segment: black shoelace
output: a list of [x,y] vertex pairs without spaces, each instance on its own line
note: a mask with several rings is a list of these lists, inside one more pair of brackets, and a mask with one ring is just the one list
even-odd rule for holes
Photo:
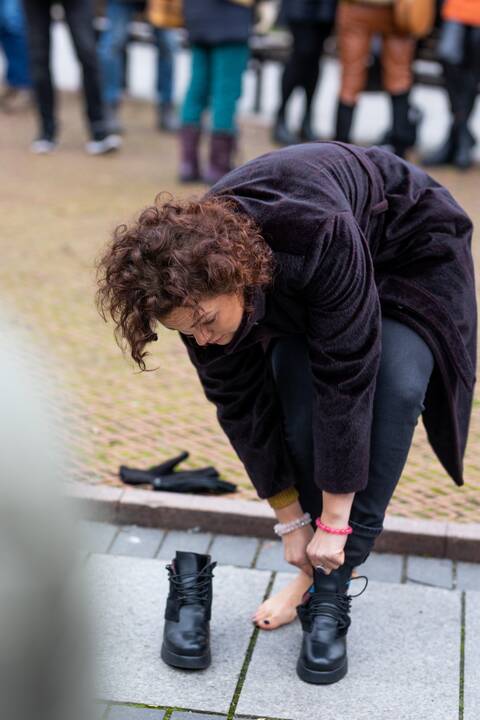
[[361,592],[354,595],[348,595],[344,593],[319,592],[313,593],[308,608],[309,612],[312,617],[320,615],[332,617],[338,624],[339,629],[343,630],[348,628],[351,622],[349,615],[352,598],[359,597],[366,589],[368,585],[368,579],[365,575],[349,579],[348,586],[353,580],[365,579],[365,584]]
[[[195,604],[203,602],[207,599],[210,581],[214,576],[212,572],[217,563],[212,562],[200,571],[180,574],[175,574],[171,565],[166,565],[169,575],[169,579],[177,591],[178,597],[182,604]],[[189,578],[194,578],[193,582],[189,582],[185,585],[185,580]]]

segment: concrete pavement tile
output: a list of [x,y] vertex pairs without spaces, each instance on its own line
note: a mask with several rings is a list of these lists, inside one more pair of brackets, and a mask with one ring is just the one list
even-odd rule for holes
[[463,720],[478,720],[480,707],[480,686],[479,679],[480,657],[480,592],[466,592],[465,647],[464,697],[464,709]]
[[80,546],[80,550],[85,552],[100,553],[106,553],[119,528],[115,525],[107,523],[92,521],[81,521],[79,524]]
[[157,560],[106,555],[95,555],[90,558],[85,570],[87,587],[91,588],[94,613],[97,625],[95,633],[98,642],[96,675],[98,683],[97,696],[111,701],[141,703],[156,706],[193,707],[200,711],[224,713],[228,711],[254,627],[250,619],[252,613],[263,599],[270,577],[268,572],[222,566],[214,570],[211,632],[212,664],[205,670],[196,672],[171,668],[161,660],[160,655],[163,633],[163,619],[168,587],[168,574]]
[[471,563],[457,562],[457,589],[462,590],[472,590],[480,592],[480,564],[476,563]]
[[166,711],[154,709],[129,706],[111,706],[108,714],[105,720],[163,720]]
[[226,716],[214,715],[210,715],[200,714],[196,712],[182,712],[176,711],[171,715],[171,720],[226,720]]
[[143,528],[136,526],[122,526],[110,550],[110,554],[119,555],[126,555],[139,557],[154,558],[165,535],[165,531],[152,528]]
[[273,570],[283,572],[298,572],[298,569],[286,562],[284,558],[283,543],[278,540],[264,540],[255,565],[256,569],[262,569]]
[[223,565],[232,565],[246,567],[250,567],[258,547],[259,541],[254,538],[250,538],[220,534],[215,536],[209,552],[212,556],[212,559]]
[[403,556],[394,554],[372,552],[365,563],[357,568],[357,572],[361,575],[366,575],[369,580],[384,582],[400,583],[401,579],[402,571]]
[[107,706],[106,704],[100,703],[96,703],[94,707],[93,714],[93,720],[104,720],[106,716]]
[[[349,656],[349,673],[341,682],[331,685],[318,686],[302,682],[295,672],[301,644],[302,632],[299,620],[272,632],[260,632],[255,645],[236,712],[240,715],[304,720],[312,717],[312,708],[317,708],[320,720],[338,720],[346,707],[354,720],[391,720],[416,720],[433,717],[437,720],[451,720],[458,717],[459,662],[460,650],[460,593],[443,589],[372,582],[364,594],[352,600],[352,624],[348,634]],[[291,578],[283,573],[277,576],[272,593],[277,591]]]
[[409,580],[451,589],[453,585],[453,564],[451,560],[447,559],[430,558],[417,556],[408,556],[407,563],[407,584]]
[[187,531],[170,530],[167,534],[156,557],[161,559],[170,560],[175,557],[176,550],[187,551],[205,554],[212,537],[211,533]]

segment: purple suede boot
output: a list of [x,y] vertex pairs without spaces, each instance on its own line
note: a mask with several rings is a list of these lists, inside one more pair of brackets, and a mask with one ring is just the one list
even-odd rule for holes
[[204,180],[208,185],[213,185],[233,168],[233,164],[232,159],[236,143],[236,138],[234,134],[222,132],[212,132],[211,137],[209,164],[204,176]]
[[195,182],[201,180],[199,165],[198,149],[201,133],[200,127],[191,125],[182,126],[179,132],[181,157],[180,158],[179,179],[181,183]]

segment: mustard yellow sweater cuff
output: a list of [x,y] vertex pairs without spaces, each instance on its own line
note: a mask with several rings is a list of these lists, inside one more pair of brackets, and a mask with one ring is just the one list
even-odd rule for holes
[[280,509],[294,502],[298,499],[299,495],[298,491],[296,489],[295,486],[285,489],[274,495],[266,499],[271,507],[275,509]]

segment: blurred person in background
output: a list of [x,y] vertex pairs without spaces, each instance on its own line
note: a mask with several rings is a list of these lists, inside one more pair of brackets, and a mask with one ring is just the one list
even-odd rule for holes
[[[181,155],[179,175],[180,182],[190,182],[202,179],[212,185],[231,169],[237,134],[235,119],[236,104],[241,94],[243,73],[246,68],[249,55],[249,38],[254,18],[254,0],[184,0],[183,7],[186,27],[191,47],[191,76],[181,112],[181,126],[180,133]],[[199,146],[202,128],[202,116],[208,108],[211,112],[211,127],[209,161],[205,172],[201,172],[199,162]]]
[[[127,42],[129,25],[134,17],[148,6],[150,20],[155,22],[155,0],[146,3],[142,0],[107,0],[106,7],[107,27],[101,37],[99,44],[99,52],[103,81],[103,88],[108,130],[113,133],[123,132],[118,115],[123,88],[123,53]],[[158,130],[173,131],[179,129],[173,102],[173,83],[174,55],[178,47],[177,31],[154,25],[153,29],[158,54],[156,91],[157,123]]]
[[2,398],[0,428],[0,701],[0,717],[4,720],[87,720],[94,717],[93,694],[94,666],[92,613],[88,611],[88,599],[79,570],[76,540],[78,533],[72,507],[64,496],[70,465],[66,438],[72,428],[60,411],[63,402],[51,386],[52,357],[42,358],[38,348],[18,338],[11,319],[8,323],[0,316],[0,394]]
[[[316,140],[311,123],[312,103],[319,76],[320,61],[325,41],[332,32],[336,9],[337,0],[283,0],[280,15],[280,22],[286,22],[292,35],[293,43],[292,51],[283,72],[281,86],[281,101],[272,133],[272,139],[279,144],[286,145],[301,141],[312,141]],[[286,110],[288,102],[296,87],[302,88],[305,92],[305,104],[303,117],[298,135],[289,130],[286,120]]]
[[0,0],[0,45],[5,55],[6,65],[5,86],[0,95],[0,109],[6,112],[13,112],[27,108],[31,103],[31,96],[30,91],[31,83],[28,62],[28,56],[23,11],[20,0]]
[[[86,144],[86,151],[95,156],[119,149],[121,141],[117,135],[109,134],[106,127],[97,56],[92,4],[90,0],[63,0],[62,4],[77,56],[82,68],[82,75],[88,128],[91,140]],[[52,23],[51,10],[54,0],[23,0],[27,22],[28,40],[32,77],[40,125],[38,135],[31,146],[32,153],[45,154],[54,150],[57,144],[58,128],[56,117],[55,96],[50,69],[51,27]]]
[[384,88],[389,93],[392,107],[392,125],[384,141],[392,151],[401,157],[415,144],[417,124],[409,100],[413,79],[412,67],[416,46],[414,37],[400,31],[395,24],[394,8],[395,0],[340,0],[337,16],[337,31],[342,72],[340,95],[337,110],[335,139],[345,142],[351,142],[351,130],[356,106],[360,94],[366,87],[371,44],[374,35],[380,35],[383,40],[381,58]]
[[468,123],[474,108],[480,80],[480,2],[476,0],[446,0],[442,9],[443,23],[438,48],[438,54],[443,66],[445,83],[451,109],[451,124],[446,140],[439,148],[424,159],[424,164],[428,166],[451,164],[460,169],[468,169],[473,164],[472,155],[475,139],[469,128]]

